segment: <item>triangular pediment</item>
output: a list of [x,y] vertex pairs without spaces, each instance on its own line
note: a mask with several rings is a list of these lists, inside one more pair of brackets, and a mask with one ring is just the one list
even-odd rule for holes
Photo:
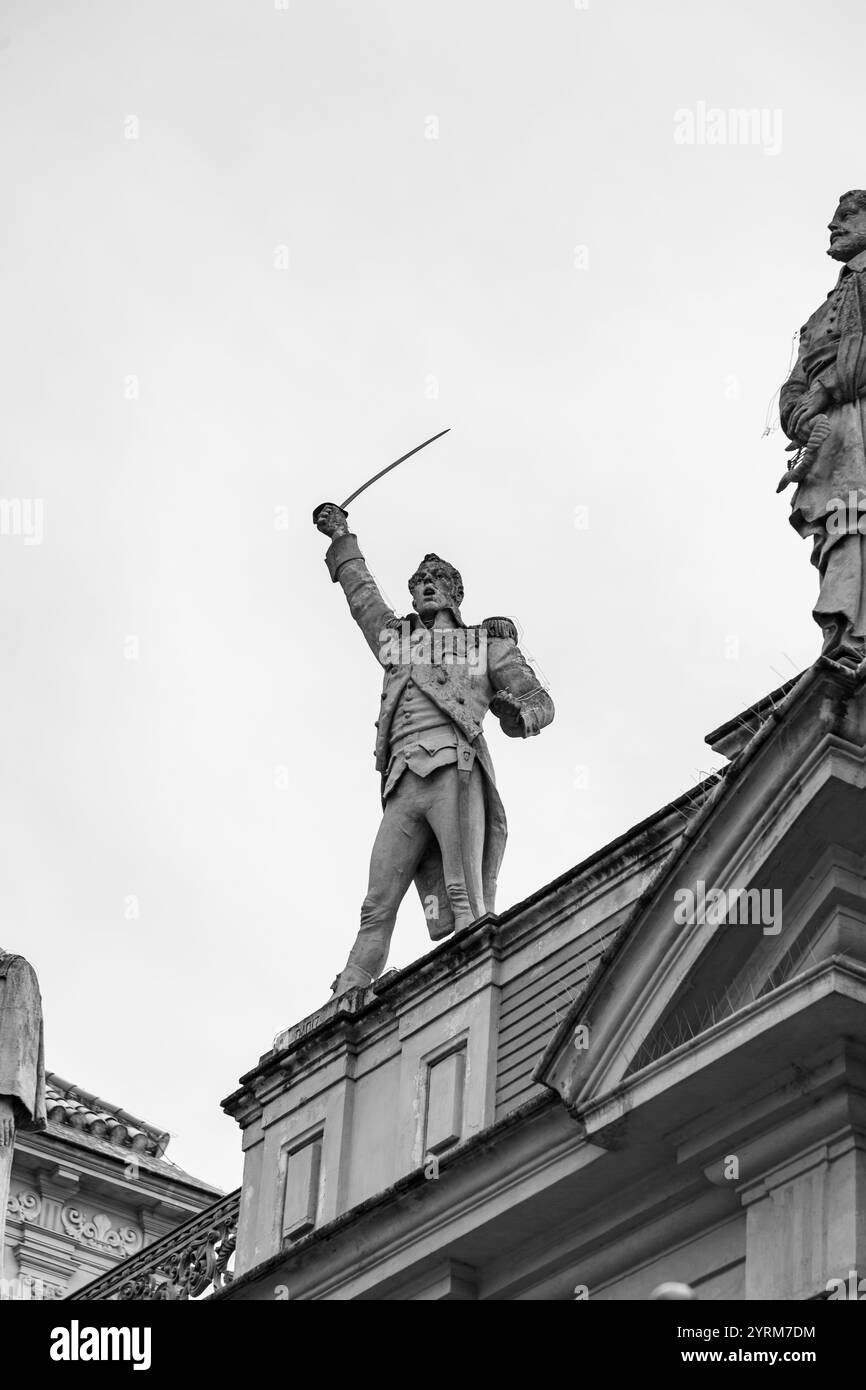
[[777,934],[774,922],[777,889],[750,886],[748,892],[727,898],[728,915],[718,928],[671,1002],[638,1047],[624,1075],[633,1075],[741,1010],[762,999],[833,953],[839,942],[835,910],[846,899],[854,911],[866,909],[863,886],[866,881],[866,857],[859,858],[838,848],[828,850],[808,877],[808,892],[799,903],[791,903]]
[[586,1117],[604,1097],[631,1087],[636,1079],[693,1053],[697,1063],[700,1039],[719,1034],[747,1013],[773,1024],[772,1004],[794,981],[839,960],[855,962],[858,971],[866,953],[866,670],[853,671],[822,658],[784,697],[737,754],[625,926],[609,961],[594,975],[552,1039],[536,1071],[536,1078],[557,1092],[579,1120]]

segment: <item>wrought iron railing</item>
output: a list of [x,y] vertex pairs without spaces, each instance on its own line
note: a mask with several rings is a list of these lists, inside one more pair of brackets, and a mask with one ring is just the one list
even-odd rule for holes
[[232,1280],[231,1264],[236,1242],[240,1192],[238,1188],[168,1234],[69,1296],[71,1300],[178,1301],[199,1299],[227,1286]]

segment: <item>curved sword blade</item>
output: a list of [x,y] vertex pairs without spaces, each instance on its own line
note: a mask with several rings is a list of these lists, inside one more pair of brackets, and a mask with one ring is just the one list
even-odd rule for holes
[[451,430],[448,427],[423,442],[381,470],[355,490],[341,505],[341,509],[345,511],[349,504],[380,478],[406,460]]

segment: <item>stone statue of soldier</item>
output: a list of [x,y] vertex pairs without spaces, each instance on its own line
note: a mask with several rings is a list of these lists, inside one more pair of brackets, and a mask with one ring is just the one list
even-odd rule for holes
[[41,1000],[37,976],[25,958],[0,949],[0,1278],[3,1273],[5,1226],[8,1192],[16,1130],[43,1129],[46,1123],[43,1024]]
[[843,264],[835,287],[802,328],[797,362],[780,395],[781,426],[799,453],[779,486],[796,481],[790,521],[800,535],[813,538],[812,560],[820,574],[819,597],[812,614],[824,632],[823,653],[858,663],[866,652],[866,364],[866,189],[843,193],[831,222],[828,255]]
[[372,852],[368,889],[362,906],[360,929],[346,965],[332,986],[334,994],[372,983],[383,971],[399,906],[413,879],[421,898],[431,940],[438,941],[494,910],[497,877],[508,831],[481,725],[486,711],[491,708],[508,737],[533,737],[553,719],[553,702],[518,648],[515,625],[507,618],[489,618],[476,627],[466,627],[460,612],[464,589],[459,571],[435,554],[427,554],[409,583],[414,613],[400,619],[388,606],[366,566],[355,535],[349,532],[346,514],[333,503],[317,509],[316,525],[331,541],[325,560],[333,582],[341,584],[352,614],[384,673],[377,730],[376,767],[382,778],[383,816]]

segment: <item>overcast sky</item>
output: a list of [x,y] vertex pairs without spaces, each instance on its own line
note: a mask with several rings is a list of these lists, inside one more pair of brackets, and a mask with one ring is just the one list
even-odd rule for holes
[[[774,487],[786,464],[782,436],[762,437],[768,406],[787,371],[793,333],[835,282],[825,228],[841,191],[864,184],[862,3],[643,3],[495,0],[1,0],[0,157],[7,204],[1,224],[2,498],[41,503],[42,534],[16,535],[12,508],[1,536],[3,945],[28,955],[42,978],[49,1068],[173,1132],[169,1156],[224,1189],[241,1181],[240,1134],[218,1105],[283,1029],[324,1004],[354,936],[380,807],[372,756],[380,672],[322,563],[326,543],[309,516],[439,428],[452,433],[360,498],[350,514],[371,567],[397,610],[408,610],[407,576],[431,549],[463,570],[466,620],[513,614],[556,702],[556,722],[534,741],[507,741],[491,718],[487,732],[510,827],[498,907],[519,901],[719,766],[703,735],[817,658],[816,573]],[[430,946],[414,890],[399,917],[389,964],[406,965]],[[763,113],[747,140],[726,114],[742,107]]]

